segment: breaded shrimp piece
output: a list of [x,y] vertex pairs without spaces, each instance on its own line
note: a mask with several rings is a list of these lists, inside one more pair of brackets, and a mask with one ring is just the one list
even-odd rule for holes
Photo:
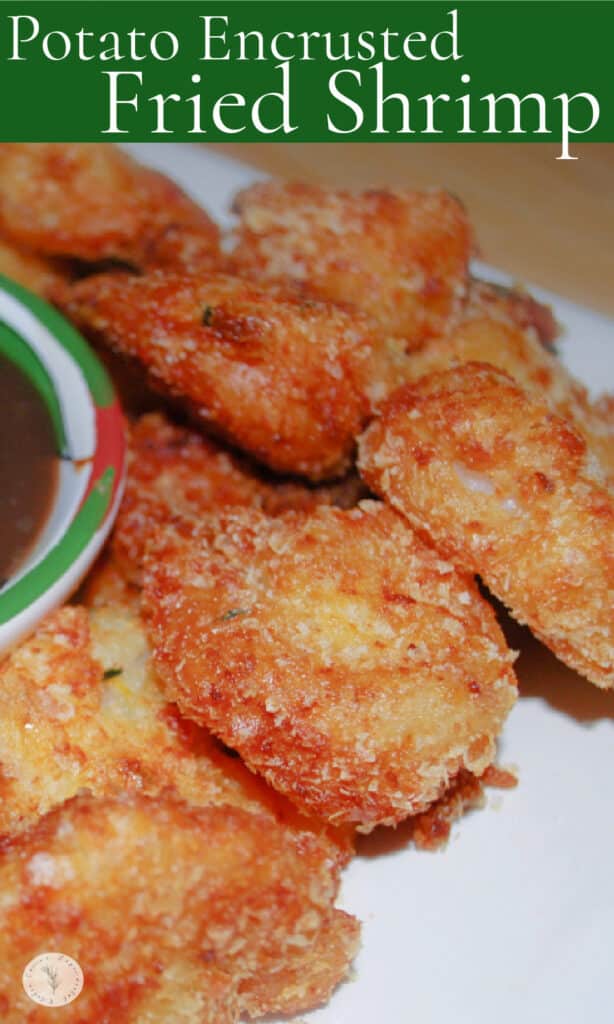
[[405,188],[368,190],[357,192],[306,184],[270,181],[254,185],[238,195],[233,206],[239,217],[236,247],[232,255],[241,272],[257,278],[295,277],[304,285],[307,293],[324,299],[352,303],[370,315],[387,335],[403,338],[411,348],[430,336],[441,333],[450,315],[458,309],[465,292],[473,238],[467,216],[460,203],[446,192],[436,189],[420,193]]
[[300,481],[289,479],[271,482],[265,494],[262,507],[267,514],[274,516],[289,511],[310,511],[322,505],[330,505],[342,509],[354,508],[360,501],[372,496],[364,482],[353,467],[347,475],[339,480],[324,484],[309,486]]
[[288,513],[274,520],[253,509],[230,509],[188,533],[174,526],[163,529],[150,547],[146,559],[144,602],[156,663],[168,693],[187,716],[207,726],[298,807],[335,823],[352,822],[367,831],[377,824],[393,824],[431,804],[463,766],[480,773],[493,759],[496,738],[517,693],[509,653],[492,611],[468,576],[459,574],[413,534],[401,517],[380,502],[363,502],[350,512],[323,506],[310,513]]
[[[204,731],[182,717],[164,697],[149,662],[146,643],[138,620],[128,609],[99,606],[91,615],[90,637],[83,609],[65,608],[11,656],[0,677],[3,725],[0,736],[3,783],[2,828],[21,829],[59,802],[84,789],[100,797],[126,790],[158,796],[173,789],[196,806],[227,803],[254,811],[266,820],[265,836],[281,833],[294,843],[307,864],[328,875],[332,892],[336,889],[340,867],[346,862],[350,851],[350,834],[325,832],[321,824],[303,817],[226,752]],[[270,980],[261,972],[257,988],[264,1014],[279,1005],[291,983],[292,959],[276,967]],[[299,950],[305,999],[299,1009],[307,1009],[314,993],[324,991],[317,951],[323,946],[324,938],[317,941],[312,960],[306,960],[308,951]],[[335,912],[328,926],[332,955],[338,947],[338,931],[345,928]],[[331,987],[339,981],[347,967],[336,954],[329,973]],[[173,994],[164,988],[151,996],[160,1013]]]
[[614,394],[605,393],[601,395],[594,401],[593,406],[595,414],[604,425],[610,434],[612,439],[612,444],[614,447]]
[[444,556],[481,577],[491,591],[561,659],[600,687],[614,686],[614,498],[604,486],[601,470],[580,434],[567,421],[554,414],[550,404],[524,392],[508,375],[485,364],[469,363],[402,387],[387,403],[380,418],[369,426],[360,443],[360,469],[369,485],[402,512],[414,528],[430,538]]
[[200,234],[203,247],[208,242],[212,253],[218,250],[219,231],[206,213],[175,184],[163,175],[140,165],[117,147],[109,144],[53,143],[19,144],[5,143],[0,145],[0,232],[16,244],[47,256],[63,256],[90,262],[112,259],[140,265],[148,248],[158,235],[172,227],[185,226]]
[[146,270],[158,269],[172,271],[183,271],[193,274],[204,274],[230,272],[231,262],[218,246],[216,238],[214,245],[211,235],[199,225],[192,227],[182,223],[177,225],[172,223],[152,239],[145,249],[139,265]]
[[268,514],[277,514],[290,509],[309,509],[321,504],[333,504],[349,508],[368,493],[364,484],[356,473],[336,483],[309,487],[298,481],[266,479],[238,455],[223,448],[197,431],[174,423],[159,412],[144,415],[131,427],[129,433],[126,487],[111,542],[113,568],[107,567],[108,574],[119,570],[131,584],[140,585],[142,561],[147,540],[158,526],[175,518],[197,520],[230,504],[263,508]]
[[[200,963],[191,963],[185,960],[165,970],[162,976],[156,976],[154,985],[146,988],[133,1010],[129,1004],[127,1021],[131,1024],[167,1024],[171,1021],[175,1024],[236,1024],[240,1014],[236,980],[232,975],[215,967],[207,967]],[[114,1014],[110,1021],[116,1019]]]
[[334,910],[328,921],[321,930],[315,942],[286,962],[278,971],[268,974],[254,974],[239,985],[239,999],[243,1013],[252,1018],[258,1018],[266,1014],[290,1016],[325,1003],[329,1000],[333,990],[346,975],[349,966],[358,952],[360,927],[356,919],[340,910]]
[[468,362],[487,362],[511,375],[521,387],[538,399],[547,401],[555,412],[569,420],[587,442],[602,464],[606,476],[614,478],[614,426],[606,422],[593,405],[584,386],[574,378],[556,356],[546,350],[534,326],[524,326],[510,313],[508,300],[490,292],[489,286],[472,287],[469,301],[461,316],[444,337],[430,341],[408,361],[408,377],[416,381],[424,375]]
[[0,239],[0,273],[33,292],[44,297],[48,297],[60,282],[64,281],[68,275],[62,268],[59,263],[39,257],[18,248],[4,240]]
[[124,571],[124,567],[111,549],[111,544],[107,543],[98,559],[88,573],[77,593],[76,598],[89,609],[119,604],[138,615],[140,607],[140,590],[138,585],[131,582],[128,574]]
[[445,792],[441,798],[425,811],[415,816],[412,822],[411,839],[417,849],[432,851],[438,850],[448,842],[453,824],[467,813],[483,806],[485,801],[483,784],[480,779],[463,769],[458,775],[453,785]]
[[186,399],[203,422],[274,470],[304,475],[315,480],[340,475],[349,465],[356,436],[375,406],[403,377],[406,359],[393,344],[373,333],[371,324],[358,313],[349,313],[328,304],[269,295],[266,290],[237,278],[220,275],[203,278],[157,272],[148,276],[102,275],[81,281],[73,287],[63,309],[81,329],[126,354],[138,358],[154,379],[175,395]]
[[141,567],[146,541],[158,526],[176,517],[197,518],[227,505],[262,505],[267,488],[265,484],[245,462],[194,430],[177,425],[160,413],[152,413],[144,416],[131,426],[129,434],[126,488],[112,537],[111,546],[114,562],[130,581],[140,585]]
[[537,300],[527,291],[520,287],[508,287],[472,278],[468,290],[464,307],[459,315],[489,314],[494,318],[500,318],[537,337],[546,348],[552,347],[560,333],[560,327],[550,307]]
[[0,667],[1,724],[0,729],[0,763],[2,767],[2,803],[0,807],[0,831],[8,833],[30,824],[46,811],[86,788],[98,796],[131,788],[153,794],[171,785],[192,802],[232,802],[233,779],[225,776],[215,744],[204,731],[182,723],[175,707],[167,701],[149,665],[147,645],[138,617],[132,609],[114,606],[97,608],[89,616],[84,608],[66,607],[48,618],[31,638],[14,650]]
[[[608,394],[602,394],[590,404],[590,419],[591,433],[590,442],[593,449],[598,455],[606,473],[608,485],[614,490],[614,395]],[[597,445],[595,439],[599,439]]]
[[255,810],[291,833],[303,844],[317,846],[334,875],[351,854],[350,832],[334,832],[321,823],[302,818],[237,760],[229,756],[209,733],[183,718],[175,705],[166,698],[150,660],[147,640],[137,611],[131,603],[123,603],[114,588],[112,603],[90,609],[66,607],[46,620],[31,638],[19,647],[0,665],[0,833],[9,833],[28,826],[49,809],[85,789],[100,797],[128,790],[156,795],[170,787],[193,805],[227,803]]
[[[44,817],[34,828],[5,844],[0,854],[0,1004],[5,1024],[41,1024],[48,1019],[49,1009],[32,1004],[21,987],[21,973],[28,962],[43,951],[59,950],[78,961],[86,982],[78,999],[62,1008],[62,1020],[74,1024],[167,1024],[170,1020],[184,1024],[236,1024],[242,1009],[237,986],[284,971],[299,956],[302,961],[331,926],[334,915],[329,875],[309,851],[300,851],[284,833],[269,831],[267,819],[231,806],[193,808],[169,794],[153,799],[135,794],[114,799],[79,796]],[[348,970],[348,960],[338,963],[338,982]],[[277,995],[271,983],[271,1004]]]

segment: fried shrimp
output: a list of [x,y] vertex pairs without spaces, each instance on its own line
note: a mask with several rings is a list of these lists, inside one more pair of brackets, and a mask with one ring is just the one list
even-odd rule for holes
[[[601,394],[594,402],[592,406],[594,414],[598,419],[602,426],[602,430],[605,431],[610,440],[610,445],[611,453],[608,464],[611,462],[614,463],[614,394]],[[611,474],[614,478],[614,469]]]
[[394,344],[379,337],[364,318],[327,304],[272,297],[267,291],[240,279],[221,275],[204,278],[158,272],[145,277],[102,275],[76,283],[64,305],[65,312],[87,333],[128,355],[138,358],[151,375],[175,395],[183,397],[205,424],[276,471],[304,475],[315,480],[341,474],[350,464],[355,438],[376,404],[403,378],[406,359]]
[[43,255],[69,257],[88,262],[96,262],[111,259],[139,265],[155,239],[170,228],[188,227],[200,236],[201,246],[217,252],[219,231],[204,211],[165,176],[138,164],[118,148],[108,144],[11,144],[0,144],[0,232],[16,244]]
[[472,278],[461,315],[486,314],[516,325],[520,329],[531,332],[547,348],[552,348],[560,332],[560,328],[550,307],[538,301],[527,291],[519,287],[508,287]]
[[111,545],[108,541],[101,554],[90,570],[78,592],[78,596],[81,603],[90,610],[109,605],[121,605],[123,610],[129,610],[138,616],[140,609],[140,589],[138,584],[131,581],[130,575],[111,549]]
[[0,832],[8,833],[25,828],[50,809],[86,788],[96,796],[114,795],[125,790],[154,795],[171,788],[193,805],[229,803],[262,813],[306,844],[317,844],[334,874],[348,859],[352,846],[349,832],[335,832],[294,813],[294,809],[221,748],[218,742],[207,732],[184,718],[165,696],[150,659],[148,645],[137,610],[115,586],[99,596],[89,613],[83,608],[66,607],[47,619],[31,638],[15,650],[0,667],[0,790]]
[[68,275],[58,262],[42,258],[22,250],[0,239],[0,273],[35,293],[45,297],[49,296],[58,285],[65,280]]
[[599,397],[594,404],[597,414],[607,423],[614,428],[614,395],[605,393]]
[[227,505],[262,505],[266,491],[265,483],[238,457],[226,451],[194,430],[176,425],[159,413],[151,413],[140,418],[130,429],[126,488],[111,543],[114,560],[129,580],[139,584],[144,550],[148,536],[161,524],[175,517],[196,518]]
[[468,362],[486,362],[509,374],[530,394],[549,403],[553,411],[568,419],[589,445],[602,464],[605,474],[614,479],[614,427],[606,422],[590,401],[586,388],[573,377],[556,356],[546,350],[535,325],[528,322],[529,318],[513,313],[508,293],[502,295],[485,285],[479,284],[472,288],[469,301],[460,318],[444,337],[430,341],[408,361],[408,377],[417,380],[424,375]]
[[596,460],[591,457],[585,441],[569,422],[554,414],[550,404],[524,392],[508,375],[485,364],[470,363],[401,387],[361,438],[359,467],[369,485],[404,514],[415,529],[428,536],[446,558],[481,577],[493,593],[558,656],[601,688],[614,686],[614,504]]
[[308,946],[303,953],[298,952],[277,971],[266,974],[255,974],[239,985],[240,1003],[243,1010],[250,1018],[258,1018],[266,1014],[293,1016],[308,1007],[314,1007],[326,1002],[330,997],[333,990],[346,975],[348,967],[357,953],[360,929],[356,919],[340,910],[335,910],[321,930],[314,943]]
[[[270,831],[267,819],[242,809],[225,806],[193,808],[168,793],[154,799],[135,794],[113,799],[79,796],[44,817],[36,826],[5,844],[0,853],[0,1006],[5,1024],[40,1024],[48,1019],[48,1008],[34,1006],[20,986],[23,967],[38,954],[57,949],[78,961],[87,981],[78,999],[62,1008],[62,1019],[73,1024],[168,1024],[169,1020],[186,1024],[236,1024],[243,1009],[241,991],[255,982],[255,994],[249,999],[262,1013],[293,998],[291,967],[307,964],[311,949],[317,963],[322,943],[332,934],[337,983],[343,978],[356,949],[356,923],[352,941],[344,942],[346,916],[333,909],[330,876],[311,850],[301,849],[281,831]],[[313,1002],[308,969],[297,987],[300,1010],[308,1009],[330,985],[320,985],[320,972],[312,970]]]
[[141,268],[149,270],[158,269],[170,271],[183,271],[193,274],[206,274],[229,271],[231,266],[230,261],[213,241],[211,236],[198,225],[193,228],[185,224],[170,224],[147,244],[140,262]]
[[370,315],[387,335],[401,337],[412,347],[428,337],[441,333],[450,315],[458,308],[465,291],[472,245],[471,229],[461,204],[447,193],[435,189],[421,193],[403,189],[378,189],[356,192],[297,183],[265,182],[253,186],[237,196],[234,207],[240,218],[233,257],[242,272],[260,278],[290,277],[301,281],[308,294],[334,301],[351,302]]
[[354,508],[360,501],[372,496],[364,482],[354,468],[342,479],[325,484],[309,486],[299,480],[283,480],[271,482],[265,494],[261,508],[270,515],[279,515],[288,511],[310,511],[322,505],[330,505],[342,509]]
[[324,503],[350,508],[369,492],[356,473],[332,484],[309,487],[298,481],[266,479],[238,455],[224,449],[197,431],[174,423],[162,414],[152,413],[142,417],[130,428],[128,448],[128,472],[125,492],[111,540],[112,564],[131,584],[140,585],[143,555],[147,540],[158,526],[177,518],[195,520],[229,505],[260,507],[269,514],[278,514],[291,509],[310,509]]
[[379,502],[364,502],[350,512],[326,507],[272,519],[252,509],[231,509],[190,532],[167,526],[152,544],[146,558],[145,599],[156,663],[169,694],[189,718],[206,725],[241,754],[247,764],[303,809],[336,823],[353,822],[368,830],[378,823],[392,824],[428,806],[464,766],[479,773],[493,760],[495,739],[517,692],[509,653],[492,611],[469,577],[458,573],[414,536],[401,517]]
[[[228,1020],[234,1022],[240,1011],[268,1013],[286,1005],[304,1011],[324,999],[345,974],[358,942],[358,923],[331,907],[341,871],[351,852],[351,834],[324,828],[323,824],[299,815],[293,806],[226,752],[207,732],[184,718],[164,696],[150,661],[145,637],[134,607],[120,604],[121,593],[116,585],[111,590],[113,605],[98,604],[88,615],[83,608],[63,608],[7,659],[1,669],[2,725],[0,732],[0,763],[2,767],[2,808],[0,826],[6,835],[25,834],[24,845],[40,818],[59,805],[71,825],[72,817],[65,802],[81,791],[92,793],[91,814],[94,829],[104,832],[105,803],[128,791],[139,802],[146,793],[156,815],[169,799],[185,799],[191,816],[196,808],[217,806],[230,821],[237,807],[258,823],[261,855],[275,859],[279,844],[290,845],[314,884],[326,885],[330,907],[312,943],[297,944],[278,962],[263,964],[254,980],[241,973],[241,991],[220,989],[219,1016],[202,1016],[213,997],[211,976],[193,970],[196,964],[178,964],[170,976],[155,977],[140,1003],[126,1002],[127,1023],[165,1021],[164,1013],[179,997],[187,1021],[219,1023],[235,1007]],[[46,878],[55,855],[52,842],[44,847],[48,857],[35,859]],[[142,879],[142,899],[146,898],[148,884],[158,885],[155,876]],[[79,1022],[99,1022],[94,1003],[91,1016],[79,1017]],[[136,930],[141,935],[143,918],[127,918]],[[101,888],[101,908],[110,890]],[[181,977],[191,982],[181,994]],[[201,840],[192,853],[199,861]],[[120,975],[111,977],[111,984],[120,983]],[[64,889],[61,878],[52,888]],[[183,828],[173,819],[168,825]],[[84,851],[83,869],[89,864]]]
[[96,795],[113,794],[127,787],[153,794],[171,785],[185,797],[195,799],[199,793],[203,803],[230,800],[231,784],[216,765],[213,743],[204,732],[185,733],[195,743],[188,758],[176,709],[166,700],[148,663],[146,641],[135,611],[118,607],[99,607],[89,616],[84,608],[66,607],[47,619],[30,639],[16,649],[0,667],[2,718],[0,728],[0,758],[3,800],[0,809],[0,831],[8,833],[28,825],[54,806],[86,788]]

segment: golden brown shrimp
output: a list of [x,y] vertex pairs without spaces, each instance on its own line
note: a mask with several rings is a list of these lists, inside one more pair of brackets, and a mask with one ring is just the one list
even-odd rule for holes
[[614,394],[601,394],[592,404],[592,413],[595,418],[595,422],[599,424],[599,431],[603,439],[603,448],[600,453],[603,462],[607,469],[608,476],[614,482]]
[[192,274],[205,274],[231,272],[231,261],[223,253],[207,231],[203,231],[200,225],[193,227],[183,223],[175,224],[171,223],[158,234],[154,236],[144,249],[139,266],[146,270],[161,269],[161,270],[185,272]]
[[364,482],[353,467],[345,477],[329,483],[309,486],[302,481],[283,479],[276,481],[270,481],[262,503],[262,509],[268,514],[274,516],[289,511],[310,511],[322,505],[330,505],[342,509],[354,508],[360,501],[372,496]]
[[610,394],[603,394],[594,402],[594,407],[598,415],[614,430],[614,395]]
[[245,462],[194,430],[176,425],[162,414],[152,413],[140,418],[130,429],[126,488],[112,537],[111,546],[115,562],[128,579],[140,584],[141,565],[146,542],[157,526],[175,517],[196,518],[226,505],[243,504],[262,505],[267,486]]
[[283,964],[279,970],[266,974],[254,974],[239,985],[239,1000],[243,1012],[251,1018],[258,1018],[266,1014],[292,1016],[304,1010],[327,1002],[333,990],[347,974],[348,968],[357,953],[359,943],[360,927],[355,918],[339,910],[335,910],[314,941],[302,952],[297,952]]
[[307,293],[328,300],[352,303],[370,315],[387,335],[403,338],[411,348],[426,338],[441,333],[450,316],[458,309],[465,293],[472,242],[471,228],[461,204],[447,193],[436,189],[420,193],[405,189],[374,189],[358,192],[297,183],[267,182],[254,185],[238,195],[234,205],[240,219],[233,257],[241,272],[258,278],[292,277],[302,283]]
[[274,520],[253,509],[230,509],[195,529],[164,528],[146,556],[145,599],[156,662],[170,697],[176,700],[186,716],[206,725],[243,756],[245,762],[304,810],[336,822],[354,822],[367,830],[379,823],[393,824],[431,804],[463,766],[480,773],[493,759],[495,739],[517,694],[511,660],[490,605],[481,598],[471,577],[459,574],[416,537],[400,516],[379,502],[363,502],[350,512],[323,506],[310,513],[288,513]]
[[0,728],[0,833],[11,833],[33,823],[42,814],[85,788],[96,796],[114,795],[125,790],[155,795],[170,788],[192,804],[228,803],[260,812],[307,843],[319,845],[334,874],[347,859],[351,850],[351,834],[326,830],[321,823],[298,817],[294,809],[226,752],[210,734],[184,718],[165,695],[150,660],[147,642],[136,605],[114,586],[98,593],[89,614],[84,608],[66,607],[52,616],[0,666],[1,723]]
[[333,484],[312,486],[294,480],[266,478],[238,455],[223,448],[194,429],[178,425],[160,413],[151,413],[142,417],[129,428],[128,468],[126,488],[111,541],[113,570],[109,565],[107,572],[118,570],[133,584],[140,585],[142,560],[147,541],[159,525],[177,518],[197,520],[230,504],[258,507],[273,515],[292,509],[310,509],[325,503],[350,508],[369,493],[356,472]]
[[528,291],[521,287],[508,287],[472,278],[468,290],[464,306],[459,316],[465,318],[477,315],[489,315],[515,325],[520,329],[529,332],[547,348],[552,348],[560,333],[560,327],[550,307],[534,298]]
[[138,615],[140,610],[140,589],[138,584],[131,582],[130,574],[125,572],[125,568],[115,555],[111,548],[111,543],[107,542],[101,554],[89,571],[77,593],[76,599],[88,609],[93,609],[107,605],[120,605]]
[[[356,948],[356,935],[339,950],[346,926],[345,916],[333,909],[330,877],[313,851],[298,848],[288,835],[269,828],[267,819],[242,809],[225,806],[193,808],[168,793],[154,799],[136,793],[115,799],[78,796],[42,818],[37,825],[4,844],[0,852],[0,1006],[5,1024],[44,1024],[50,1009],[33,1004],[22,990],[21,975],[28,962],[41,953],[58,950],[78,961],[86,980],[81,996],[61,1009],[62,1020],[74,1024],[169,1024],[236,1024],[244,1007],[239,987],[256,989],[245,1001],[263,1014],[293,998],[291,967],[304,970],[296,1000],[301,1011],[309,1008],[345,975]],[[321,986],[318,965],[322,944],[330,943],[335,959],[330,982]]]
[[199,234],[203,248],[209,245],[212,254],[218,251],[219,231],[205,212],[164,175],[142,166],[112,144],[48,143],[24,144],[2,143],[0,147],[0,232],[16,244],[40,254],[73,258],[88,262],[119,260],[139,266],[154,240],[171,227],[186,227]]
[[407,377],[416,380],[424,375],[468,362],[486,362],[508,373],[530,394],[549,403],[553,411],[568,419],[584,438],[600,461],[607,476],[614,479],[614,427],[606,422],[592,404],[585,388],[573,377],[556,356],[546,350],[535,326],[522,323],[522,319],[510,312],[508,298],[492,291],[489,286],[479,284],[472,288],[469,301],[461,316],[444,337],[430,341],[408,361]]
[[355,437],[376,405],[403,378],[405,358],[393,344],[380,338],[360,314],[346,312],[328,304],[285,299],[237,278],[220,275],[203,278],[158,272],[145,277],[105,274],[76,283],[64,304],[65,312],[86,332],[140,361],[152,376],[174,394],[185,398],[204,423],[275,470],[321,479],[341,474],[350,463]]
[[554,414],[550,404],[524,392],[508,375],[486,364],[469,363],[399,388],[360,441],[360,469],[369,485],[399,509],[416,529],[430,538],[442,554],[464,569],[480,575],[492,592],[565,662],[602,688],[614,686],[614,503],[596,459],[591,458],[585,441],[569,422]]
[[67,279],[68,274],[65,268],[57,261],[42,258],[27,252],[16,247],[4,240],[0,239],[0,273],[33,292],[43,297],[49,297],[60,283]]

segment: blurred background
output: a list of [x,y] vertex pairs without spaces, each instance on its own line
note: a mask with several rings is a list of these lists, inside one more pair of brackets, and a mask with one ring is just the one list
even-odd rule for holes
[[540,285],[576,301],[614,316],[614,144],[589,144],[573,146],[578,161],[556,161],[560,146],[531,143],[377,144],[336,143],[330,144],[218,144],[214,148],[277,176],[349,187],[390,184],[421,188],[438,183],[457,195],[467,205],[480,245],[480,258],[512,274],[518,281]]

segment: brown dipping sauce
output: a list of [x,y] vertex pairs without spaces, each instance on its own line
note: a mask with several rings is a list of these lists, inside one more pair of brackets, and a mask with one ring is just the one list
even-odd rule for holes
[[44,401],[35,387],[16,365],[0,353],[0,587],[17,570],[34,545],[49,515],[57,485],[59,462],[52,420]]

